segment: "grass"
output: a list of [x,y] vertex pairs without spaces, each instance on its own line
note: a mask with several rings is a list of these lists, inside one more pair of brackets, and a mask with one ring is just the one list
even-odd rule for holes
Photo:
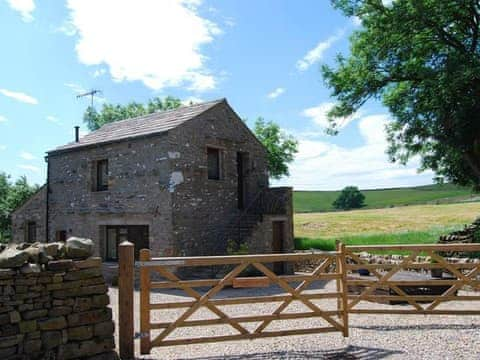
[[345,212],[313,213],[295,214],[295,240],[297,249],[309,249],[334,250],[337,239],[349,245],[421,244],[437,242],[439,236],[461,228],[465,225],[471,223],[480,213],[480,203],[464,203],[462,204],[424,205],[382,209],[358,210]]
[[[442,185],[433,185],[405,188],[384,189],[370,190],[361,190],[365,197],[365,209],[396,207],[409,205],[454,203],[477,200],[478,195],[472,194],[471,189],[448,184]],[[310,212],[319,212],[334,211],[332,204],[341,191],[295,191],[293,198],[295,212],[299,213]]]

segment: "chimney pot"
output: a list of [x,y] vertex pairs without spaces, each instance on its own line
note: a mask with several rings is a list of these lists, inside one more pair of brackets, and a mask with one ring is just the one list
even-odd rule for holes
[[78,126],[73,127],[75,128],[75,142],[77,142],[78,144],[79,140],[79,131],[80,127]]

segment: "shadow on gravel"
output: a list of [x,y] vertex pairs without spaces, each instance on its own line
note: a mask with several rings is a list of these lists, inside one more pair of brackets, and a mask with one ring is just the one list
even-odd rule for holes
[[365,330],[384,331],[412,330],[478,330],[479,326],[478,324],[424,324],[422,325],[393,325],[389,326],[383,325],[374,326],[376,325],[368,326],[350,326],[350,328]]
[[395,354],[402,354],[403,352],[399,351],[375,348],[352,346],[350,345],[346,347],[347,348],[322,351],[287,351],[251,354],[233,355],[226,355],[210,357],[204,357],[194,358],[194,360],[275,360],[279,359],[300,360],[306,359],[329,360],[367,360],[382,359]]

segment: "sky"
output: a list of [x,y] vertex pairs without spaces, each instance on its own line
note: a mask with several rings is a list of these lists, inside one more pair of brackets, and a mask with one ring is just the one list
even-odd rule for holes
[[272,184],[293,186],[296,190],[331,190],[354,184],[362,189],[410,186],[432,183],[433,173],[417,173],[418,159],[414,159],[406,166],[390,163],[385,153],[387,145],[384,128],[390,119],[388,110],[377,103],[368,103],[354,116],[344,120],[338,136],[325,135],[326,114],[335,102],[322,79],[320,69],[322,64],[334,65],[337,54],[349,55],[349,35],[362,28],[358,20],[345,17],[326,0],[270,0],[247,1],[195,0],[0,0],[0,40],[1,50],[0,85],[0,170],[11,175],[13,180],[24,174],[30,182],[40,184],[45,182],[46,171],[45,152],[74,139],[74,125],[81,125],[81,135],[87,132],[81,116],[91,100],[75,96],[91,89],[99,89],[103,93],[94,99],[97,110],[105,103],[145,102],[152,97],[172,95],[186,101],[206,101],[225,97],[238,114],[251,126],[259,116],[278,123],[284,131],[296,137],[299,142],[299,152],[290,167],[290,175]]

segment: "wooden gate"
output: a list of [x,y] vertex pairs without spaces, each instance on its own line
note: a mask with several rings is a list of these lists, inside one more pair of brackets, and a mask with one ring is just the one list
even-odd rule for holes
[[[345,254],[347,261],[346,269],[348,274],[346,281],[346,286],[349,291],[347,308],[349,314],[418,314],[441,315],[480,315],[478,304],[474,308],[457,310],[444,307],[440,309],[441,304],[450,301],[480,301],[480,296],[462,294],[461,289],[468,288],[476,291],[480,290],[480,262],[462,262],[452,263],[447,260],[448,255],[460,252],[468,256],[480,251],[480,244],[454,244],[438,245],[429,245],[369,246],[345,246]],[[363,252],[372,253],[400,253],[404,255],[396,261],[380,264],[370,264],[368,260],[363,259],[358,255]],[[382,306],[365,308],[360,306],[366,301],[378,304],[404,304],[408,306],[394,308]],[[441,271],[438,278],[433,277],[429,274],[433,268]],[[360,276],[354,275],[360,270],[369,272],[371,276]]]
[[[347,246],[339,244],[335,252],[226,256],[151,258],[149,250],[142,249],[137,267],[140,271],[140,352],[147,355],[153,347],[176,345],[331,332],[339,332],[348,337],[349,314],[419,314],[480,315],[479,305],[457,310],[441,307],[443,303],[450,301],[480,301],[480,296],[470,292],[466,295],[462,289],[480,290],[480,263],[476,261],[453,263],[446,258],[451,252],[473,253],[480,254],[480,244],[378,246]],[[134,254],[132,244],[124,243],[120,245],[119,284],[119,300],[120,354],[123,359],[133,358],[134,347],[133,306]],[[290,263],[308,260],[317,264],[310,273],[297,273],[290,275],[277,275],[271,270],[277,262]],[[228,327],[235,333],[225,334],[208,329],[206,337],[173,335],[175,331],[187,328],[208,327],[220,324]],[[206,279],[184,280],[179,274],[183,268],[194,269],[214,268],[223,276]],[[322,326],[279,329],[269,329],[278,320],[289,323],[306,318],[315,318],[322,321]],[[249,306],[241,316],[227,313],[226,307],[260,303],[273,305],[271,311],[265,314],[253,314],[256,306]],[[402,253],[403,257],[396,256],[388,263],[372,263],[361,256],[361,252]],[[267,287],[271,289],[270,285],[276,285],[279,291],[252,296],[237,296],[235,288],[250,287]],[[335,291],[312,289],[312,283],[335,280]],[[160,292],[163,298],[171,290],[184,294],[182,298],[174,297],[172,301],[154,302]],[[431,269],[442,269],[442,279],[433,279],[428,274]],[[151,315],[166,310],[178,311],[173,317]],[[206,308],[215,318],[193,317]],[[301,305],[305,310],[293,312],[286,309],[293,303]],[[254,277],[244,274],[247,269],[254,269],[257,273]],[[218,296],[221,291],[231,290],[230,296]],[[408,305],[400,307],[390,305],[400,303]],[[361,307],[366,302],[370,303],[368,307]],[[357,274],[369,272],[368,276]]]

